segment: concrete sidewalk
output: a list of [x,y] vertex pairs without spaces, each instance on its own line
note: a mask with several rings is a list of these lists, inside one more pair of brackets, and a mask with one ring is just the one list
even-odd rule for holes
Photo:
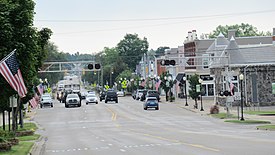
[[[202,115],[206,115],[210,114],[210,109],[214,104],[214,100],[212,99],[203,99],[202,102],[203,107],[203,111],[201,111],[201,102],[199,99],[197,102],[198,106],[198,110],[194,108],[195,102],[194,100],[190,99],[187,100],[188,106],[186,106],[186,100],[184,99],[176,98],[175,101],[172,102],[168,101],[166,102],[164,97],[161,98],[162,103],[171,104],[179,104],[181,108],[197,113],[201,114]],[[273,124],[275,124],[275,115],[271,116],[265,116],[255,115],[245,114],[244,112],[244,119],[255,120],[260,120],[269,121]],[[275,111],[275,106],[267,106],[265,107],[244,107],[244,111]],[[239,106],[239,111],[237,106],[235,106],[229,108],[229,113],[234,115],[237,116],[239,112],[239,117],[241,116],[241,109]],[[222,106],[219,105],[219,112],[222,113],[227,113],[226,107]]]

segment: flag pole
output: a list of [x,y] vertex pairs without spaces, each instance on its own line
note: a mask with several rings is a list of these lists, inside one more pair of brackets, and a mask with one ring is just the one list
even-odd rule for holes
[[1,63],[8,59],[16,50],[15,48],[13,51],[0,61],[0,63]]

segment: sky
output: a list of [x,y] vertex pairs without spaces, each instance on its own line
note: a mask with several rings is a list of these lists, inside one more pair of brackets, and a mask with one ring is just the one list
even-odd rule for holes
[[72,54],[78,52],[82,54],[92,54],[100,52],[106,47],[113,48],[123,39],[126,34],[138,34],[138,37],[142,39],[146,37],[149,43],[149,49],[156,49],[162,46],[167,46],[171,48],[182,46],[185,39],[189,31],[196,30],[199,38],[200,34],[207,34],[213,31],[218,25],[229,25],[245,23],[253,25],[260,31],[272,31],[275,26],[274,18],[275,16],[275,1],[273,0],[187,0],[34,0],[36,4],[35,9],[34,26],[39,29],[44,28],[50,28],[53,32],[50,41],[57,46],[59,51]]

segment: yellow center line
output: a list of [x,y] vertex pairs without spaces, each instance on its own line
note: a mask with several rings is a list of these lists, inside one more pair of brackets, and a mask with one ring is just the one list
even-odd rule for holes
[[162,140],[166,141],[180,144],[194,147],[198,148],[212,151],[217,152],[218,152],[221,150],[205,146],[198,144],[194,144],[183,142],[179,140],[172,139],[166,138],[160,136],[156,136],[151,134],[138,132],[132,129],[130,130],[129,131],[134,133],[143,135],[148,137],[152,137],[153,138]]

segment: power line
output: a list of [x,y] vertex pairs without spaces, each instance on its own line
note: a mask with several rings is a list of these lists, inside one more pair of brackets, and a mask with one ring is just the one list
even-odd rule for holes
[[208,15],[202,16],[190,16],[176,17],[172,17],[154,18],[149,18],[131,19],[107,19],[89,20],[78,20],[74,19],[70,20],[63,20],[61,19],[57,20],[39,19],[38,19],[34,21],[41,22],[48,22],[71,23],[84,23],[91,22],[89,23],[107,22],[132,22],[151,21],[162,21],[173,20],[192,19],[202,18],[219,17],[230,16],[239,15],[237,16],[244,15],[259,14],[264,13],[268,13],[275,12],[275,10],[264,10],[260,11],[244,12],[235,13],[219,14]]

